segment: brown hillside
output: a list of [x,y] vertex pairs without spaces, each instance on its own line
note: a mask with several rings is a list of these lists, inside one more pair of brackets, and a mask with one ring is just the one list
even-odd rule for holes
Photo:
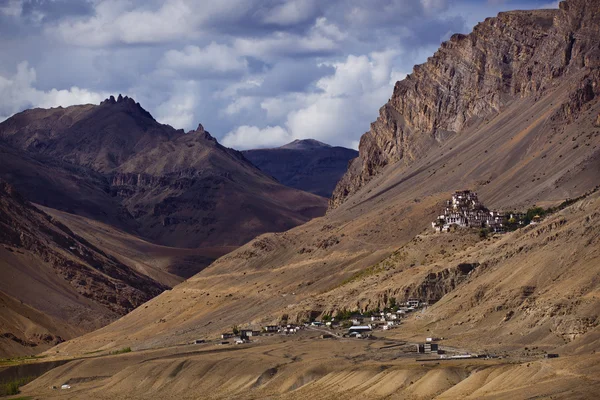
[[0,292],[3,304],[0,348],[3,355],[24,353],[28,354],[37,353],[59,342],[100,327],[126,313],[160,293],[167,287],[135,271],[73,233],[67,227],[28,203],[8,184],[0,181]]
[[[135,101],[127,97],[110,98],[98,105],[86,105],[63,108],[27,110],[12,117],[0,124],[0,139],[9,157],[1,159],[0,173],[34,202],[50,207],[109,223],[162,245],[193,248],[206,247],[238,246],[265,232],[283,231],[324,213],[327,201],[321,197],[283,186],[257,169],[238,152],[221,146],[200,124],[197,130],[187,133],[159,123]],[[56,178],[34,171],[48,168],[55,170]]]
[[[389,256],[424,231],[439,212],[443,201],[456,189],[469,188],[478,191],[483,202],[491,208],[524,210],[532,206],[557,204],[568,198],[579,196],[597,185],[600,171],[600,130],[594,126],[600,107],[597,95],[582,103],[579,95],[589,81],[593,88],[597,70],[584,66],[558,78],[544,92],[515,98],[489,118],[474,120],[461,132],[423,150],[423,154],[410,163],[389,164],[346,201],[327,215],[284,233],[265,235],[220,259],[194,277],[115,323],[75,342],[63,344],[58,349],[72,351],[93,350],[111,343],[145,348],[165,344],[174,344],[201,335],[214,335],[236,324],[257,324],[275,321],[287,314],[291,319],[304,318],[312,311],[320,313],[338,305],[360,301],[355,292],[345,293],[334,304],[330,296],[342,283]],[[560,10],[540,12],[545,19],[550,12],[556,24],[585,12],[587,16],[597,15],[598,10],[589,3],[574,0]],[[526,16],[538,15],[518,12],[514,16],[510,13],[484,22],[494,26]],[[414,263],[432,265],[438,260],[419,256]],[[409,269],[393,282],[408,281],[415,271]],[[586,269],[585,278],[593,282],[594,269]],[[378,291],[367,284],[364,290],[373,294],[375,300]],[[519,290],[515,280],[506,291]],[[568,118],[564,110],[580,110]],[[495,41],[510,40],[503,35],[496,35]],[[575,266],[585,261],[573,255]],[[545,40],[555,40],[549,32]],[[505,240],[518,240],[514,234]],[[577,31],[578,38],[588,31]],[[457,266],[443,264],[445,269]]]

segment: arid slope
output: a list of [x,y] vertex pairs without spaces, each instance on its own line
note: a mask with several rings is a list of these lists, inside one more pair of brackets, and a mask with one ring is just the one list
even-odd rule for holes
[[[5,179],[17,186],[29,200],[50,207],[109,223],[158,244],[187,248],[237,246],[247,242],[261,233],[287,230],[325,212],[326,200],[318,196],[283,186],[256,168],[237,151],[223,147],[201,126],[187,133],[159,123],[133,99],[119,96],[116,100],[112,97],[97,105],[85,105],[62,108],[28,110],[17,114],[0,124],[0,140],[8,156],[0,161],[0,172]],[[52,168],[56,170],[56,179],[34,173],[37,164],[39,169]]]
[[137,272],[70,231],[67,227],[31,205],[8,184],[0,181],[0,293],[3,309],[0,328],[0,351],[2,355],[27,354],[37,353],[59,342],[100,327],[126,313],[162,292],[167,287]]
[[[292,319],[302,319],[312,311],[319,313],[331,306],[324,301],[302,303],[330,291],[354,275],[375,264],[406,244],[428,227],[444,201],[456,189],[475,189],[484,203],[491,208],[524,210],[532,206],[557,204],[568,198],[576,197],[595,187],[600,173],[600,129],[595,125],[600,108],[596,95],[581,104],[578,95],[583,84],[595,74],[584,67],[558,79],[542,93],[508,100],[501,111],[485,119],[473,120],[464,131],[431,146],[413,162],[387,165],[350,198],[325,216],[284,233],[265,235],[220,259],[199,274],[119,321],[86,337],[81,342],[62,344],[59,349],[90,350],[112,343],[136,345],[141,348],[184,341],[199,335],[213,335],[236,324],[257,324],[275,321],[287,314]],[[491,25],[502,23],[508,16],[484,22]],[[580,110],[565,120],[565,109]],[[559,16],[568,12],[564,10],[551,11]]]

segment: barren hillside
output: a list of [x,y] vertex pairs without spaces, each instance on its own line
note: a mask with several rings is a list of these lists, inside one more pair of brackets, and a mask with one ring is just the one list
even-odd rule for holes
[[[0,173],[30,200],[43,205],[109,223],[158,244],[187,248],[238,246],[262,233],[287,230],[325,212],[326,200],[318,196],[283,186],[256,168],[239,152],[222,146],[201,126],[187,133],[159,123],[133,99],[121,96],[116,100],[112,97],[97,105],[85,105],[62,108],[28,110],[15,115],[0,124],[0,136],[3,151],[8,155],[0,164]],[[36,170],[48,168],[54,169],[52,177]]]
[[128,312],[165,290],[167,286],[159,283],[135,271],[74,233],[64,225],[31,205],[7,183],[0,182],[0,288],[3,309],[1,321],[2,355],[27,354],[38,353],[54,344],[100,327]]
[[[164,344],[173,344],[201,335],[213,335],[236,324],[259,324],[278,320],[284,315],[300,320],[313,311],[316,315],[333,307],[327,296],[348,279],[376,264],[404,246],[425,230],[453,190],[467,188],[477,191],[485,204],[492,208],[524,210],[534,205],[552,205],[582,194],[596,186],[600,170],[600,130],[596,125],[600,104],[596,95],[579,96],[587,87],[597,88],[597,67],[582,55],[565,74],[559,75],[543,90],[504,98],[502,108],[484,118],[472,117],[461,132],[423,148],[422,155],[409,163],[397,162],[383,167],[349,198],[325,216],[284,233],[265,235],[220,259],[199,274],[119,321],[76,342],[63,344],[58,349],[91,350],[109,344],[129,344],[143,348]],[[566,23],[582,16],[597,22],[599,12],[593,3],[575,0],[554,11],[506,13],[483,23],[476,31],[493,27],[519,29],[527,35],[534,21],[546,21],[539,27],[548,30],[539,40],[552,41],[567,28],[577,29],[571,33],[581,39],[581,49],[592,40],[585,35],[597,25]],[[491,31],[486,46],[502,46],[511,36],[496,34]],[[396,278],[399,283],[408,280],[413,270]],[[365,291],[377,293],[377,289],[366,285]],[[434,59],[417,70],[428,68]],[[562,60],[564,53],[552,54]],[[520,285],[506,290],[519,290]],[[456,266],[443,264],[445,269]],[[130,340],[123,340],[124,332]]]

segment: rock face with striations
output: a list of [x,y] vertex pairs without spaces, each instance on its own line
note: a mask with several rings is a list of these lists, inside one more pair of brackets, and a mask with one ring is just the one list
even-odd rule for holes
[[600,20],[600,4],[594,0],[570,0],[561,2],[560,9],[505,12],[478,24],[470,35],[455,34],[424,64],[415,67],[413,73],[396,83],[391,100],[380,109],[380,116],[371,126],[371,130],[362,136],[359,147],[360,156],[352,162],[347,173],[338,184],[330,201],[330,208],[336,208],[387,165],[398,162],[411,163],[427,150],[451,136],[459,133],[468,126],[498,113],[513,100],[526,96],[537,96],[563,78],[572,77],[570,101],[557,112],[556,118],[573,119],[587,103],[600,93],[600,49],[598,43]]

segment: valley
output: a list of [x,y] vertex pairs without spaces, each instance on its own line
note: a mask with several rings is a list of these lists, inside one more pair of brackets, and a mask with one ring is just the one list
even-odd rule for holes
[[[31,342],[44,362],[65,362],[18,389],[22,395],[37,398],[302,398],[331,399],[341,397],[429,399],[594,398],[600,387],[600,224],[600,50],[600,8],[595,0],[566,0],[557,9],[503,12],[478,24],[469,35],[455,34],[431,57],[395,86],[391,97],[360,141],[358,157],[331,158],[331,147],[314,140],[296,141],[279,148],[241,152],[223,147],[201,126],[186,133],[158,123],[130,97],[109,98],[101,104],[25,111],[0,124],[1,149],[8,156],[0,161],[0,216],[2,329],[14,335],[0,337],[2,356],[31,355]],[[39,187],[50,189],[57,196],[44,196]],[[332,193],[325,213],[325,194]],[[340,164],[350,160],[341,176]]]

